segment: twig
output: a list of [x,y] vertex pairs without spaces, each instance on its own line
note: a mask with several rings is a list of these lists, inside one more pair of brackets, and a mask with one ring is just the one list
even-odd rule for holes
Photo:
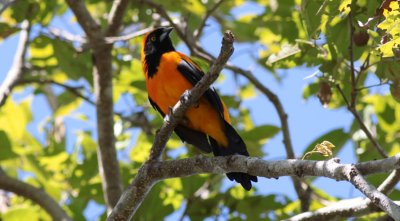
[[206,25],[206,23],[209,18],[215,11],[223,2],[225,0],[220,0],[214,4],[210,9],[208,9],[204,17],[203,18],[201,23],[194,36],[195,40],[198,41],[201,36]]
[[21,79],[16,82],[18,84],[29,84],[33,83],[44,84],[53,84],[61,87],[67,90],[78,97],[93,105],[95,105],[95,102],[93,101],[88,97],[79,92],[83,87],[84,86],[70,86],[66,84],[60,83],[51,79],[32,79],[24,78],[26,79]]
[[355,109],[355,108],[356,107],[352,108],[343,91],[339,85],[337,83],[336,87],[343,98],[348,108],[355,118],[360,126],[360,127],[367,136],[368,138],[380,154],[382,157],[387,158],[388,156],[387,154],[372,134],[365,124],[362,118],[359,114]]
[[387,195],[393,190],[398,182],[399,182],[400,178],[400,170],[394,170],[381,184],[377,189],[381,192]]
[[348,16],[350,32],[349,38],[350,44],[348,50],[349,50],[350,64],[350,68],[351,74],[350,72],[352,89],[351,94],[351,99],[350,106],[351,108],[355,108],[356,101],[357,95],[357,90],[356,92],[357,85],[356,78],[356,74],[354,66],[353,44],[353,40],[354,30],[352,18],[352,11],[350,11]]
[[171,26],[172,26],[179,37],[184,41],[186,45],[190,45],[195,42],[192,42],[189,40],[194,38],[188,38],[182,30],[178,24],[176,24],[168,14],[163,5],[156,3],[151,0],[142,0],[144,3],[156,9],[159,14],[168,21]]
[[28,20],[24,20],[21,24],[21,30],[19,42],[16,53],[15,52],[13,64],[11,68],[7,74],[6,78],[3,83],[0,87],[0,107],[4,105],[13,88],[18,80],[22,77],[25,60],[26,53],[29,42],[29,35],[31,26]]
[[4,191],[9,191],[26,198],[31,200],[39,205],[51,216],[53,220],[69,221],[72,220],[56,201],[42,189],[33,186],[27,183],[18,180],[9,176],[0,168],[0,188],[6,190]]
[[121,36],[106,37],[105,39],[106,43],[111,44],[118,41],[126,41],[133,38],[140,36],[145,34],[153,29],[153,27],[148,27],[150,28],[145,28],[141,30],[137,31]]
[[75,35],[65,30],[63,30],[53,27],[49,27],[48,29],[49,33],[55,37],[66,40],[70,42],[78,42],[82,44],[86,44],[87,42],[87,40],[83,37],[79,35]]
[[209,87],[218,77],[220,72],[227,61],[232,54],[234,49],[233,46],[234,38],[231,32],[227,31],[224,36],[220,53],[214,64],[210,67],[208,74],[204,75],[202,79],[191,89],[183,94],[178,102],[174,107],[171,113],[157,134],[152,147],[149,160],[140,168],[137,175],[132,183],[123,194],[107,220],[129,220],[134,214],[144,199],[144,198],[158,179],[153,179],[150,175],[147,166],[151,164],[151,162],[158,162],[158,160],[161,155],[166,143],[172,134],[173,130],[188,108],[196,103],[198,100]]
[[[25,78],[27,79],[21,79],[17,81],[16,85],[23,84],[28,84],[32,83],[43,84],[53,84],[59,86],[63,88],[92,105],[96,105],[96,103],[89,97],[84,95],[79,91],[85,86],[72,86],[55,81],[51,79],[29,79]],[[149,135],[151,134],[152,126],[143,111],[132,113],[131,112],[129,116],[126,116],[122,113],[115,111],[114,110],[114,114],[118,116],[124,121],[128,122],[134,127],[140,127],[145,133]]]
[[382,86],[390,83],[388,82],[390,81],[385,80],[387,81],[383,81],[377,84],[375,84],[371,85],[358,88],[355,90],[359,91],[375,87]]

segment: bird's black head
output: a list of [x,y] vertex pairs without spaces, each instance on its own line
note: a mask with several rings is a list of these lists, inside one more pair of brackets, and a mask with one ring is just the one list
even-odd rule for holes
[[144,42],[144,46],[143,48],[145,57],[146,56],[156,55],[160,56],[164,53],[171,51],[174,51],[175,49],[172,44],[172,42],[169,36],[169,34],[173,29],[174,28],[166,27],[162,27],[154,30],[147,35]]

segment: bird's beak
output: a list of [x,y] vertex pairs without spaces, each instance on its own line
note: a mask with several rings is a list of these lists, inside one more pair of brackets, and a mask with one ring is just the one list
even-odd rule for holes
[[170,33],[173,29],[172,27],[167,27],[169,28],[164,28],[161,35],[160,36],[160,40],[161,42],[165,40],[169,35]]

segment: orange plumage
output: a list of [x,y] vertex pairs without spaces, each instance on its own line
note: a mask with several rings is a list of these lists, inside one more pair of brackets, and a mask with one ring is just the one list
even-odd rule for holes
[[[146,82],[150,103],[164,116],[169,113],[169,109],[177,103],[183,93],[194,86],[201,78],[204,74],[198,66],[187,56],[175,50],[169,37],[172,28],[158,28],[149,33],[144,39],[142,53],[141,57],[143,70],[145,74]],[[213,151],[215,156],[239,154],[249,156],[244,142],[230,124],[230,118],[226,106],[213,89],[208,89],[195,107],[189,108],[185,115],[185,119],[175,130],[178,136],[184,141],[191,144],[204,151],[209,152]],[[242,173],[228,173],[228,178],[241,183],[244,188],[248,190],[251,188],[251,181],[257,182],[257,177]]]

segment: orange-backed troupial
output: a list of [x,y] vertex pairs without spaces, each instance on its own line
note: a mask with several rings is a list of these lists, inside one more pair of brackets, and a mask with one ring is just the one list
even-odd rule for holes
[[[146,35],[143,42],[143,47],[141,57],[142,65],[145,75],[149,101],[152,105],[163,117],[169,113],[169,109],[177,103],[183,93],[194,86],[202,77],[204,73],[188,56],[176,51],[169,36],[170,32],[174,29],[161,27],[154,30]],[[214,89],[209,88],[203,95],[196,106],[188,109],[185,116],[185,121],[176,127],[175,132],[182,140],[208,153],[212,151],[215,156],[222,156],[238,154],[242,155],[249,156],[246,146],[242,139],[230,124],[230,117],[227,108]],[[257,182],[257,177],[244,173],[234,172],[232,173],[227,173],[228,178],[241,184],[246,190],[250,190],[252,186],[251,181]]]

